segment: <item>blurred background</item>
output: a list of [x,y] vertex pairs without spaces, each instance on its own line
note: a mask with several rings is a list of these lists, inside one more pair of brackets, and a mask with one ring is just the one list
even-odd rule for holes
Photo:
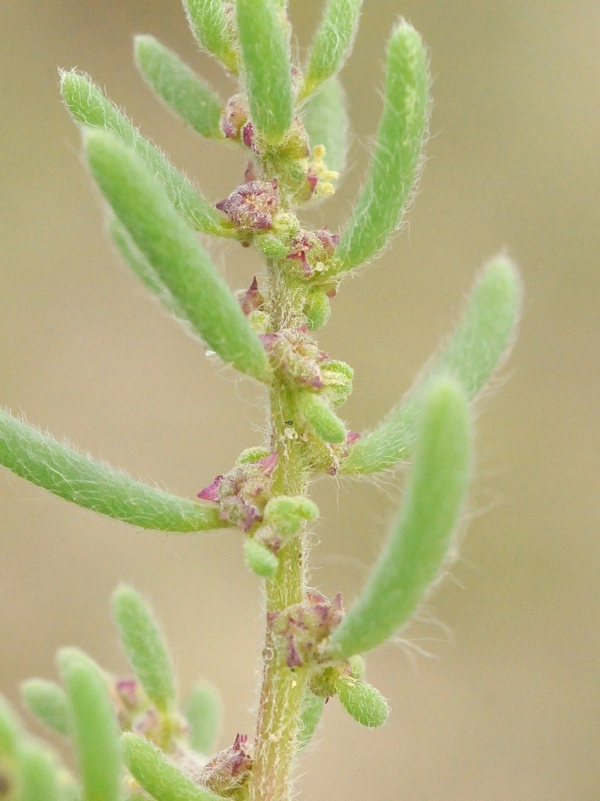
[[[504,247],[522,268],[526,295],[520,338],[504,375],[478,406],[478,456],[461,559],[401,642],[378,649],[368,660],[368,678],[390,699],[392,714],[385,728],[372,732],[359,728],[334,701],[328,705],[318,747],[302,759],[297,787],[303,798],[396,801],[597,800],[600,795],[600,707],[599,366],[600,5],[594,0],[522,2],[367,0],[353,57],[342,74],[354,130],[348,173],[336,196],[312,217],[336,229],[347,218],[366,168],[369,141],[378,126],[385,40],[400,13],[412,21],[430,47],[434,103],[426,171],[406,227],[382,258],[342,288],[320,342],[334,357],[349,361],[356,370],[355,392],[344,411],[351,428],[360,430],[377,422],[411,384],[414,374],[454,323],[478,268]],[[264,421],[258,390],[215,366],[126,272],[105,236],[101,207],[81,163],[78,134],[59,100],[57,66],[85,69],[217,202],[241,180],[243,153],[193,137],[152,98],[131,64],[131,35],[150,32],[181,53],[227,97],[232,90],[215,63],[197,52],[178,0],[4,0],[0,5],[1,175],[0,404],[135,475],[191,498],[232,464],[240,449],[258,443]],[[183,693],[200,676],[219,684],[227,703],[221,748],[251,728],[261,642],[260,581],[244,568],[239,533],[178,537],[138,531],[79,510],[2,471],[0,478],[0,690],[18,704],[18,682],[32,675],[53,677],[55,648],[76,643],[114,672],[125,669],[109,613],[109,596],[119,580],[127,580],[150,597],[173,647]],[[314,489],[323,514],[314,538],[312,582],[324,592],[353,598],[378,551],[400,495],[402,475],[381,484],[323,480]],[[213,246],[214,257],[235,289],[247,286],[260,263],[238,245]],[[321,10],[318,0],[290,0],[298,47],[307,47]]]

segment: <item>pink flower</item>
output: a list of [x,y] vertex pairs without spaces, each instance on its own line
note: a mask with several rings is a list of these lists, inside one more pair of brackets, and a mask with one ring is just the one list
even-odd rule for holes
[[264,299],[258,288],[258,284],[256,276],[255,276],[250,286],[240,299],[240,303],[242,310],[246,316],[263,307]]
[[270,181],[251,181],[241,185],[227,198],[216,204],[216,208],[225,213],[233,224],[242,230],[258,230],[271,229],[273,222],[273,218],[279,210],[280,203],[277,179]]
[[246,532],[255,524],[262,520],[264,508],[272,496],[272,475],[278,462],[278,453],[275,452],[256,462],[245,463],[235,467],[228,473],[216,477],[213,483],[197,494],[199,498],[218,503],[220,507],[220,518]]
[[326,229],[321,229],[314,231],[304,231],[297,235],[292,242],[292,250],[287,254],[287,259],[299,261],[302,266],[303,275],[308,278],[313,276],[319,265],[321,270],[326,266],[328,260],[332,257],[339,242],[339,235],[333,234]]

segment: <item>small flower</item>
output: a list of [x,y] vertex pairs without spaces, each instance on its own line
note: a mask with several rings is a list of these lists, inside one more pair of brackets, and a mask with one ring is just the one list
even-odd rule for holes
[[310,185],[313,197],[317,199],[321,197],[331,196],[336,192],[333,184],[339,177],[339,173],[335,171],[329,170],[324,160],[326,154],[324,145],[318,145],[313,148],[312,155],[312,160],[309,165],[307,172],[307,179]]
[[324,272],[339,242],[339,235],[333,234],[326,229],[321,229],[314,231],[301,231],[292,241],[292,248],[287,256],[288,259],[298,261],[302,267],[303,277],[312,278],[315,274]]
[[228,100],[221,118],[221,129],[225,137],[229,139],[238,139],[242,128],[248,120],[248,111],[243,98],[241,94],[236,94]]
[[226,795],[239,788],[248,779],[253,759],[246,749],[248,736],[237,733],[232,746],[216,754],[206,765],[199,778],[199,783],[218,795]]
[[261,309],[264,304],[264,298],[258,288],[258,284],[256,276],[255,276],[250,286],[241,297],[239,302],[243,312],[247,316],[253,312]]
[[243,126],[241,134],[242,141],[244,145],[255,153],[260,155],[260,150],[257,144],[256,140],[254,127],[251,121],[249,121]]
[[339,592],[331,602],[317,590],[308,590],[306,602],[289,607],[278,613],[271,613],[268,617],[268,621],[285,658],[286,665],[291,668],[300,667],[309,662],[318,660],[320,644],[326,641],[332,632],[340,623],[344,614],[341,594]]
[[350,446],[354,444],[360,439],[361,435],[360,433],[352,431],[349,431],[347,435],[346,444],[348,446]]
[[273,228],[273,218],[279,210],[280,203],[277,179],[270,181],[251,181],[241,185],[226,199],[216,204],[216,208],[224,212],[234,225],[243,230],[261,230]]
[[134,677],[127,677],[123,678],[119,678],[115,681],[114,688],[118,696],[126,703],[128,707],[133,708],[139,706],[141,700],[140,695],[141,688],[139,682]]
[[220,484],[223,479],[223,475],[219,475],[214,479],[213,483],[198,493],[197,497],[203,500],[211,501],[215,502],[219,502],[219,492],[218,492]]
[[139,681],[133,677],[119,677],[111,680],[109,687],[111,697],[119,723],[121,730],[129,730],[133,728],[136,719],[151,706],[150,702],[145,693]]
[[293,386],[308,386],[318,390],[324,385],[319,366],[327,357],[309,335],[305,325],[299,328],[261,335],[260,338],[274,368],[282,373],[283,377]]
[[272,496],[272,475],[278,462],[278,454],[275,452],[258,461],[245,463],[238,465],[225,475],[217,476],[213,483],[198,494],[199,498],[220,503],[220,518],[247,532],[255,524],[262,520],[264,508]]

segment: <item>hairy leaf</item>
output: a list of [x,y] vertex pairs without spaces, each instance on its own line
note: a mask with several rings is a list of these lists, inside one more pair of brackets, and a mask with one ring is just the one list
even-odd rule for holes
[[236,0],[236,18],[242,58],[244,82],[248,97],[252,122],[269,145],[277,145],[291,126],[293,110],[293,99],[290,56],[288,42],[273,0]]
[[61,649],[58,655],[58,663],[69,701],[71,717],[69,726],[75,745],[84,793],[84,801],[116,801],[120,800],[121,764],[119,749],[119,731],[106,680],[100,669],[87,655],[74,648]]
[[76,121],[82,125],[110,131],[125,144],[134,149],[150,171],[162,182],[169,197],[177,209],[197,231],[224,236],[234,236],[233,228],[227,226],[214,206],[210,205],[192,185],[187,178],[178,171],[157,148],[144,138],[132,124],[89,78],[75,70],[61,73],[61,90],[65,103]]
[[204,755],[210,755],[213,749],[221,727],[222,713],[222,704],[218,691],[210,684],[205,682],[194,687],[187,701],[185,708],[185,716],[191,727],[190,740],[193,749]]
[[415,440],[417,423],[424,396],[431,382],[443,373],[452,376],[462,385],[471,400],[478,394],[507,355],[513,340],[519,315],[521,293],[519,276],[515,267],[509,259],[500,255],[486,266],[474,287],[459,325],[447,344],[426,368],[406,399],[373,431],[357,441],[341,468],[343,474],[370,474],[393,466],[410,455]]
[[470,458],[470,430],[467,398],[462,388],[451,379],[439,379],[428,391],[418,428],[414,459],[398,519],[367,583],[330,639],[328,652],[332,657],[345,658],[370,650],[386,640],[410,618],[424,598],[443,565],[446,558],[468,483]]
[[336,253],[340,260],[340,271],[346,271],[358,267],[372,258],[385,246],[398,224],[414,183],[426,130],[428,109],[428,74],[426,53],[420,36],[408,23],[402,22],[394,31],[388,44],[383,111],[369,173],[349,222],[343,233]]
[[142,528],[176,532],[204,531],[225,526],[215,510],[134,480],[127,475],[76,451],[0,409],[0,464],[36,485],[80,506]]
[[144,790],[157,801],[220,801],[221,797],[194,782],[173,765],[161,751],[148,741],[132,733],[125,733],[121,739],[123,757],[126,765],[132,775]]
[[165,713],[171,710],[175,702],[176,690],[174,671],[167,645],[158,624],[144,599],[129,586],[122,584],[113,594],[113,613],[126,654],[132,668],[149,698],[155,703],[159,711]]
[[238,68],[238,56],[232,27],[229,23],[223,0],[183,0],[190,27],[198,42],[204,50],[216,57],[233,75],[237,74]]
[[337,684],[337,694],[340,701],[346,710],[357,722],[366,727],[373,728],[383,725],[387,720],[389,713],[389,707],[384,697],[371,685],[363,681],[348,677],[341,677]]
[[300,93],[300,98],[308,97],[321,83],[334,76],[340,70],[351,51],[357,29],[362,0],[328,0],[322,19],[314,39],[303,86]]
[[346,429],[343,423],[331,409],[319,398],[317,394],[309,391],[299,391],[297,398],[297,404],[299,409],[306,420],[320,438],[326,442],[338,444],[343,442],[346,438]]
[[208,255],[185,220],[179,215],[161,185],[148,170],[132,149],[124,145],[113,135],[104,131],[88,130],[85,140],[86,154],[93,176],[116,216],[169,291],[194,331],[227,363],[261,381],[270,381],[270,370],[263,346],[227,285],[217,272]]
[[25,681],[21,686],[21,692],[24,703],[30,711],[43,725],[52,730],[63,735],[68,735],[68,724],[69,714],[67,697],[63,689],[54,682],[36,678]]
[[325,698],[317,696],[308,690],[306,690],[302,701],[301,714],[297,739],[297,747],[299,751],[303,750],[308,746],[314,735],[320,723],[325,704]]
[[185,64],[181,61],[178,55],[150,35],[144,35],[135,37],[135,56],[138,69],[158,96],[193,130],[206,137],[223,139],[220,122],[222,103],[210,87]]
[[339,173],[345,169],[347,155],[348,121],[344,91],[338,78],[333,77],[323,83],[318,92],[312,96],[306,105],[303,115],[304,122],[312,150],[318,145],[322,145],[325,149],[324,161],[329,169]]

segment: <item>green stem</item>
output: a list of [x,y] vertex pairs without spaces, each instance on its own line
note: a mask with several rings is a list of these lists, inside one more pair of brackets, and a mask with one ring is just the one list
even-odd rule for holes
[[[289,541],[278,553],[279,565],[275,575],[266,581],[266,633],[263,654],[263,673],[255,741],[255,749],[250,794],[251,801],[287,801],[291,794],[291,774],[297,747],[298,726],[306,676],[303,669],[292,670],[287,666],[284,654],[278,653],[274,645],[271,626],[272,616],[292,605],[303,602],[305,593],[305,569],[304,536],[300,534]],[[271,451],[277,450],[279,456],[274,485],[274,495],[300,496],[306,491],[306,471],[301,452],[301,442],[286,437],[286,422],[294,418],[292,393],[276,379],[271,391]],[[292,291],[271,263],[269,271],[271,280],[271,299],[274,328],[292,327],[290,317],[295,317],[298,312],[290,312]],[[285,294],[287,303],[282,304],[279,294]],[[285,320],[282,316],[282,309],[288,309]]]

